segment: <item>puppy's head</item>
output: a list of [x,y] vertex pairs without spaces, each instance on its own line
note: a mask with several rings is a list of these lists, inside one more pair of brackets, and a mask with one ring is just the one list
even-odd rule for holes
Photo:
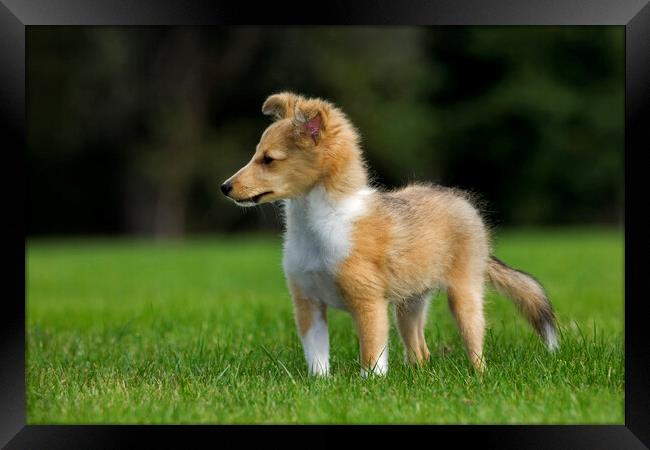
[[325,144],[328,134],[328,122],[332,108],[330,104],[320,99],[309,99],[287,92],[269,96],[262,106],[262,113],[272,117],[274,121],[263,133],[252,158],[248,163],[221,185],[222,193],[241,206],[250,206],[282,199],[293,198],[306,194],[322,177],[324,169],[322,162]]

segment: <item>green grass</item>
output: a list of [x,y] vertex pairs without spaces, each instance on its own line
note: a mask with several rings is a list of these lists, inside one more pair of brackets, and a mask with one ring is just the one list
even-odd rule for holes
[[482,379],[472,373],[443,295],[434,297],[427,327],[427,341],[432,353],[430,364],[417,370],[406,365],[395,328],[391,330],[389,375],[383,379],[362,379],[359,375],[357,341],[349,315],[335,310],[329,314],[333,377],[326,379],[308,378],[281,268],[280,238],[255,237],[200,238],[177,243],[130,240],[29,240],[27,247],[27,302],[28,342],[27,399],[29,423],[615,423],[624,423],[623,286],[623,235],[618,231],[595,230],[532,230],[501,232],[495,244],[495,255],[514,266],[532,273],[545,284],[558,314],[562,334],[559,353],[549,355],[509,301],[490,292],[487,305],[488,329],[485,355],[489,370]]

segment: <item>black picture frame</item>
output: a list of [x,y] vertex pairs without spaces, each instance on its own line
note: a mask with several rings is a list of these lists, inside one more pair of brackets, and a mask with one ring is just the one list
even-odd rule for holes
[[[648,229],[643,207],[647,197],[643,194],[641,157],[650,147],[650,6],[647,0],[550,0],[542,1],[490,0],[402,0],[398,2],[365,0],[304,3],[300,6],[287,2],[240,2],[169,0],[0,0],[0,122],[3,130],[4,184],[4,190],[5,259],[6,281],[11,289],[5,288],[0,322],[0,444],[9,448],[108,448],[127,447],[144,438],[147,446],[168,447],[190,438],[202,437],[209,446],[227,445],[227,439],[236,440],[239,445],[257,438],[258,432],[270,440],[278,433],[290,433],[290,439],[275,442],[335,444],[342,442],[335,431],[361,432],[371,445],[407,431],[411,438],[415,432],[433,445],[450,440],[455,444],[474,443],[486,448],[517,449],[535,448],[608,449],[642,449],[650,445],[650,347],[646,331],[645,296],[640,294],[644,275],[643,252],[647,251],[648,241],[643,234]],[[357,25],[616,25],[625,27],[626,64],[625,91],[625,425],[580,425],[448,426],[388,427],[258,426],[253,429],[240,426],[46,426],[26,425],[25,370],[25,233],[28,210],[26,196],[15,193],[28,189],[26,155],[25,90],[26,26],[51,25],[221,25],[226,24],[259,25],[273,24]]]

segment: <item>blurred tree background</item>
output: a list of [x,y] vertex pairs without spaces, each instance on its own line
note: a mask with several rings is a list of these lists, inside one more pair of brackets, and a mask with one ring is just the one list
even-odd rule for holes
[[146,27],[27,27],[28,235],[131,234],[162,236],[281,228],[275,209],[271,205],[244,212],[220,196],[219,184],[249,160],[260,135],[269,122],[260,112],[262,101],[271,93],[286,89],[331,100],[344,109],[362,133],[364,148],[376,181],[390,188],[415,180],[428,180],[475,191],[486,202],[489,222],[506,226],[584,224],[621,225],[623,219],[624,35],[623,27],[392,27],[370,28],[330,27],[238,27],[228,28]]

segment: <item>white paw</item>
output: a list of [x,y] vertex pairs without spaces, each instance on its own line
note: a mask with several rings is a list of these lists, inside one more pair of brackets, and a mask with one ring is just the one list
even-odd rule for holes
[[379,376],[384,377],[387,373],[387,367],[385,368],[376,367],[373,369],[361,369],[361,375],[363,378],[367,378],[373,376]]
[[328,377],[329,375],[329,363],[316,363],[318,364],[314,364],[310,365],[309,369],[309,373],[311,376],[324,377]]
[[377,362],[372,367],[366,368],[361,368],[361,373],[362,377],[366,378],[370,375],[385,376],[388,370],[388,345],[386,344],[383,349],[378,358]]
[[380,359],[375,366],[368,368],[361,368],[361,375],[363,378],[367,378],[370,376],[385,376],[388,371],[388,363],[387,358],[380,358]]

